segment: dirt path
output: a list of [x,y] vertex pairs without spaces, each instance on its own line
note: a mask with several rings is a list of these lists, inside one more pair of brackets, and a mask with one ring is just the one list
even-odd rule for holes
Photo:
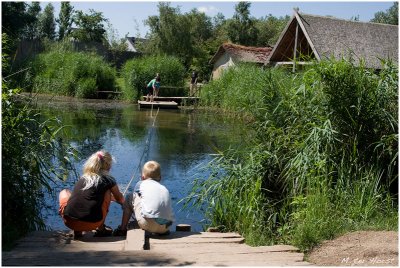
[[398,266],[398,232],[390,231],[359,231],[346,234],[333,240],[325,241],[313,250],[307,259],[311,263],[321,266]]

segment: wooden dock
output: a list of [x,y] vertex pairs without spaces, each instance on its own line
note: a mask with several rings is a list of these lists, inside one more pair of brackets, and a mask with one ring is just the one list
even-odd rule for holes
[[[179,106],[184,105],[197,103],[200,99],[199,97],[154,97],[154,101],[173,101],[177,103],[178,103]],[[146,100],[146,96],[142,96],[142,100]]]
[[151,102],[145,101],[138,101],[139,109],[146,108],[152,108],[171,109],[177,109],[179,104],[174,101],[155,101]]
[[[16,247],[11,251],[2,253],[2,266],[9,266],[129,266],[296,266],[311,265],[304,261],[304,256],[296,247],[285,245],[251,247],[245,244],[243,237],[235,233],[197,232],[173,232],[166,236],[149,236],[145,238],[144,231],[138,229],[128,230],[128,237],[107,237],[101,238],[95,237],[90,233],[75,241],[68,231],[36,231],[19,241]],[[147,243],[149,250],[142,250],[143,243]]]

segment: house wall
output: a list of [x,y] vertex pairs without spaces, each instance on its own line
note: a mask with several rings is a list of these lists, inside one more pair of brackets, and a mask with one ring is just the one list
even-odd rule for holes
[[235,65],[230,56],[226,53],[224,53],[214,64],[212,74],[212,79],[218,79],[221,75],[223,71],[231,66]]
[[127,51],[133,52],[137,52],[137,51],[136,49],[130,41],[126,40],[125,42],[127,45]]

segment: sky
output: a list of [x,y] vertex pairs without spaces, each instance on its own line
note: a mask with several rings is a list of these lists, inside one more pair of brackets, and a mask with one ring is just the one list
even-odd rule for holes
[[[265,17],[270,14],[276,17],[288,15],[292,16],[293,12],[293,8],[298,7],[302,13],[325,16],[328,15],[344,19],[351,19],[352,17],[359,16],[359,20],[367,22],[373,18],[375,13],[379,11],[385,11],[391,7],[394,1],[322,1],[251,1],[250,16],[257,18]],[[80,10],[87,14],[91,8],[98,12],[102,12],[104,17],[108,19],[112,26],[116,31],[117,37],[121,38],[125,36],[145,37],[150,28],[143,23],[149,16],[158,15],[158,1],[69,1],[75,10]],[[239,1],[203,1],[200,2],[196,1],[170,1],[172,7],[179,7],[182,14],[189,12],[193,9],[203,12],[210,17],[214,17],[218,13],[222,13],[225,17],[225,19],[232,18],[235,11],[235,6]],[[60,9],[61,1],[51,1],[55,10],[54,14],[57,19]],[[49,2],[44,0],[41,4],[42,10]]]

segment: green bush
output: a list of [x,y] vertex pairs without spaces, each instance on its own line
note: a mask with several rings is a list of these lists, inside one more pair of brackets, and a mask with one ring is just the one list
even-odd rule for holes
[[116,71],[99,56],[91,53],[73,52],[60,49],[56,49],[39,55],[32,64],[34,76],[33,90],[36,92],[50,93],[58,95],[74,96],[84,98],[92,98],[97,96],[97,91],[116,91]]
[[[184,87],[185,70],[183,65],[177,58],[170,56],[148,56],[141,58],[133,59],[126,62],[122,69],[122,77],[124,78],[125,84],[123,88],[123,98],[129,100],[136,100],[140,98],[148,82],[155,77],[156,73],[159,73],[161,78],[161,86],[174,87]],[[160,91],[160,95],[165,96],[161,89]]]

